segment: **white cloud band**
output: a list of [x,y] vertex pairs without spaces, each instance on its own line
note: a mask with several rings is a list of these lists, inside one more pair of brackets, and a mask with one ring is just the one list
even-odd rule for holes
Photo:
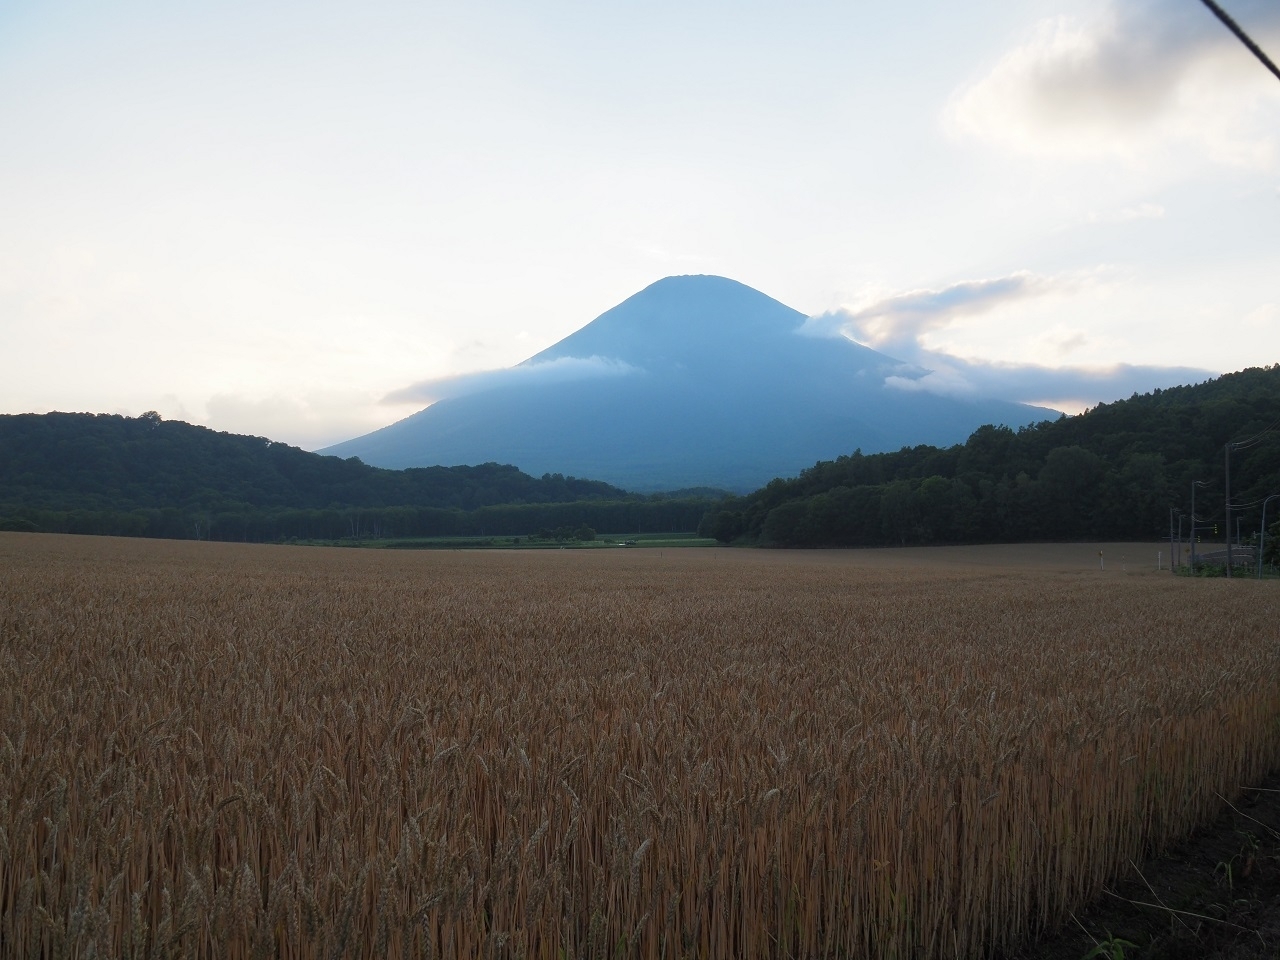
[[979,314],[1021,301],[1067,290],[1076,282],[1070,278],[1042,276],[1023,271],[997,278],[959,282],[943,288],[913,290],[883,298],[852,308],[845,308],[808,319],[800,332],[814,336],[848,336],[902,359],[908,354],[917,352],[923,335],[950,326],[959,316]]
[[[884,379],[887,387],[907,391],[924,391],[958,397],[988,398],[1031,403],[1060,399],[1077,408],[1159,388],[1202,381],[1216,374],[1199,368],[1114,364],[1103,366],[1064,366],[972,360],[928,348],[924,343],[925,335],[947,328],[961,318],[1013,306],[1041,297],[1069,294],[1090,282],[1085,276],[1045,276],[1023,271],[997,278],[965,281],[937,289],[914,290],[881,298],[851,309],[843,309],[810,318],[800,331],[810,336],[846,336],[874,347],[903,362]],[[1063,352],[1078,346],[1084,335],[1075,332],[1058,344]]]
[[558,383],[631,375],[641,372],[639,368],[620,360],[597,356],[587,358],[563,357],[536,363],[527,362],[508,368],[482,371],[421,381],[390,393],[382,401],[388,404],[417,403],[430,404],[442,399],[455,398],[492,390],[524,385]]

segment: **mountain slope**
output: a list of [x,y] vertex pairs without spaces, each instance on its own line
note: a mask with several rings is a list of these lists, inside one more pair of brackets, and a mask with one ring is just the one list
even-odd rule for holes
[[1023,425],[1052,415],[1048,410],[998,401],[967,401],[885,386],[886,375],[905,376],[901,362],[846,339],[818,339],[799,333],[806,316],[740,283],[720,277],[688,276],[663,279],[598,317],[588,325],[490,382],[480,392],[449,397],[398,423],[323,451],[388,467],[504,460],[534,473],[553,470],[591,476],[637,490],[706,485],[747,490],[779,475],[793,475],[816,460],[850,450],[883,451],[918,443],[947,444],[961,441],[983,423]]

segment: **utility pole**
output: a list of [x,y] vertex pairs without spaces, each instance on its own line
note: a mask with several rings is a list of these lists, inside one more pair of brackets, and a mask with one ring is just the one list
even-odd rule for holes
[[1225,458],[1225,525],[1224,532],[1226,539],[1226,575],[1229,579],[1232,574],[1231,511],[1230,484],[1230,454],[1233,444],[1228,442],[1224,448]]
[[1176,564],[1180,566],[1181,560],[1182,536],[1182,522],[1184,518],[1184,514],[1180,513],[1178,515],[1177,540],[1178,542],[1177,547]]
[[1197,486],[1206,486],[1209,481],[1193,481],[1191,487],[1192,508],[1191,517],[1190,544],[1190,565],[1192,574],[1194,575],[1196,564],[1196,542],[1197,520],[1195,509],[1195,494]]
[[1174,509],[1171,505],[1170,510],[1170,529],[1169,533],[1170,547],[1170,565],[1171,573],[1175,572],[1174,567]]
[[1263,564],[1263,555],[1265,547],[1266,523],[1266,519],[1267,505],[1271,500],[1280,498],[1280,494],[1273,494],[1264,499],[1262,513],[1262,524],[1260,534],[1258,550],[1257,577],[1261,580]]

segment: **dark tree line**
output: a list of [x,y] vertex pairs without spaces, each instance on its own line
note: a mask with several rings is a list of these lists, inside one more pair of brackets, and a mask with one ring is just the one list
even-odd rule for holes
[[602,482],[550,474],[536,479],[507,464],[390,470],[371,467],[358,460],[323,456],[263,438],[224,433],[178,421],[164,421],[152,412],[133,419],[115,415],[51,413],[0,416],[0,504],[63,509],[205,508],[296,508],[422,506],[469,509],[500,503],[542,503],[625,498],[628,492]]
[[[1242,371],[1200,384],[1157,391],[1015,431],[1003,426],[982,426],[966,443],[943,449],[925,446],[819,462],[794,479],[778,479],[746,496],[713,500],[705,490],[645,498],[597,481],[547,474],[537,479],[507,465],[384,470],[256,438],[218,432],[145,414],[138,418],[83,414],[0,416],[0,529],[252,541],[443,536],[525,536],[545,530],[586,527],[607,532],[698,530],[721,541],[796,546],[854,546],[1082,539],[1157,539],[1168,535],[1171,513],[1189,515],[1191,480],[1203,480],[1196,513],[1211,524],[1224,521],[1223,450],[1227,443],[1260,434],[1260,441],[1232,455],[1232,498],[1245,540],[1259,527],[1261,500],[1280,488],[1280,365]],[[1280,501],[1275,501],[1268,519],[1280,519]],[[1270,541],[1280,547],[1280,525]]]
[[[1189,515],[1191,480],[1211,481],[1198,495],[1197,514],[1211,523],[1224,520],[1223,451],[1227,443],[1263,432],[1260,442],[1232,458],[1232,501],[1239,506],[1242,537],[1258,530],[1261,498],[1280,491],[1280,401],[1280,365],[1233,373],[1199,385],[1160,390],[1014,431],[1004,426],[983,426],[963,444],[944,449],[922,446],[876,455],[854,454],[818,463],[793,479],[779,479],[744,497],[726,499],[706,513],[698,530],[721,541],[796,546],[857,546],[1084,539],[1141,540],[1168,537],[1171,511]],[[1273,501],[1267,525],[1280,514]]]
[[0,516],[0,530],[254,542],[277,542],[293,540],[383,539],[419,537],[537,536],[547,530],[567,529],[575,533],[584,528],[615,534],[693,531],[711,502],[705,499],[637,499],[624,501],[577,501],[565,503],[493,505],[470,510],[424,507],[337,508],[310,510],[274,509],[213,512],[192,509],[82,510],[58,511],[27,509]]
[[174,538],[249,541],[391,537],[529,535],[546,528],[584,527],[610,532],[692,530],[713,498],[706,490],[642,497],[602,482],[551,474],[534,478],[507,464],[385,470],[351,459],[322,456],[262,438],[223,433],[150,414],[139,417],[56,413],[0,416],[0,529]]

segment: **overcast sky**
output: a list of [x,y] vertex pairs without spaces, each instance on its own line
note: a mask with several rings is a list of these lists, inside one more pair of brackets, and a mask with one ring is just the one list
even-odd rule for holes
[[[885,4],[682,0],[393,3],[0,0],[0,412],[72,410],[160,414],[317,448],[399,419],[418,407],[406,385],[517,364],[664,275],[709,272],[740,280],[812,316],[814,330],[844,334],[935,371],[939,389],[960,381],[1071,409],[1202,372],[1280,362],[1280,84],[1195,0]],[[1265,50],[1280,56],[1280,2],[1222,0]]]

